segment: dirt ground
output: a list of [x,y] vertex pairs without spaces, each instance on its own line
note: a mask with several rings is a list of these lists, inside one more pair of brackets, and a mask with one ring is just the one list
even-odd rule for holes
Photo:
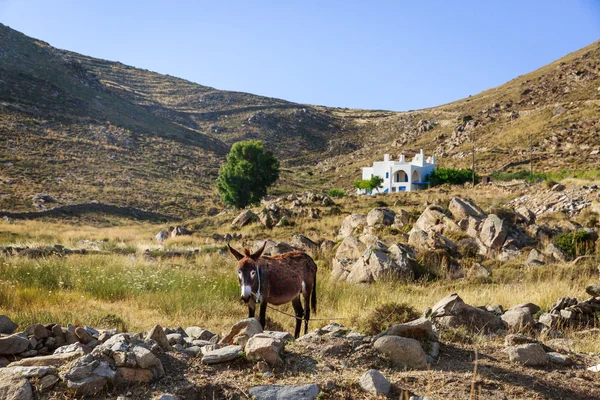
[[[439,357],[428,370],[416,371],[406,371],[393,367],[389,361],[381,357],[368,345],[357,351],[350,340],[338,338],[318,338],[311,341],[302,341],[289,344],[283,356],[284,363],[273,370],[268,377],[257,371],[252,362],[243,359],[214,366],[202,365],[200,358],[188,359],[163,356],[163,362],[168,376],[150,387],[129,388],[133,398],[151,398],[161,393],[168,393],[176,395],[183,399],[250,399],[248,389],[256,385],[274,384],[302,384],[317,383],[322,391],[318,399],[367,399],[384,398],[364,393],[358,384],[360,376],[371,368],[379,369],[393,385],[388,399],[405,399],[415,394],[439,400],[444,399],[600,399],[600,375],[584,369],[598,360],[588,355],[571,355],[575,362],[570,366],[560,366],[553,364],[536,368],[523,366],[509,362],[502,346],[492,344],[476,348],[472,345],[454,344],[442,344]],[[473,377],[477,349],[477,376]]]

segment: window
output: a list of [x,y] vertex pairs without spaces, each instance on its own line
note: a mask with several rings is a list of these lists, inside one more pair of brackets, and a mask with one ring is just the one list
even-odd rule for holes
[[390,178],[389,177],[389,172],[386,172],[386,179]]

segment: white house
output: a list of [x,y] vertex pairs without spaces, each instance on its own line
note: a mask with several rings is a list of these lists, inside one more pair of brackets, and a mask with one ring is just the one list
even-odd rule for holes
[[[423,182],[428,175],[435,170],[435,156],[425,158],[422,148],[420,153],[416,154],[411,161],[406,161],[404,153],[400,155],[399,160],[390,160],[389,154],[384,154],[384,160],[374,162],[372,167],[366,167],[362,168],[362,179],[367,180],[376,175],[380,176],[383,180],[382,186],[378,191],[382,193],[387,193],[418,190],[420,188],[426,188],[429,182]],[[358,189],[358,194],[366,194],[365,190]]]

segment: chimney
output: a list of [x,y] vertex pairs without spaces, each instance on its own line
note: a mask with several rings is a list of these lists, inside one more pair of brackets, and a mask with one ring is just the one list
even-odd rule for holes
[[384,162],[388,162],[389,160],[389,154],[384,154]]
[[405,162],[405,155],[403,154],[401,154],[399,160],[401,162]]

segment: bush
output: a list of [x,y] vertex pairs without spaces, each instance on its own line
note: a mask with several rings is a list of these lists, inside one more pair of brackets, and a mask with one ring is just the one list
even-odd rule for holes
[[248,205],[258,203],[267,193],[267,189],[279,178],[279,162],[270,151],[264,150],[262,141],[242,141],[234,144],[227,156],[226,161],[219,170],[217,181],[217,188],[224,203],[240,208],[244,208]]
[[366,190],[368,192],[372,192],[370,191],[376,190],[378,191],[381,186],[383,182],[383,178],[380,177],[376,175],[375,175],[370,178],[371,179],[365,180],[361,180],[354,182],[354,187],[358,189]]
[[[472,170],[470,169],[437,168],[424,179],[429,182],[431,186],[436,186],[446,184],[461,185],[472,181]],[[475,181],[478,182],[479,181],[479,177],[475,174]]]
[[574,232],[567,232],[556,235],[553,240],[554,244],[556,245],[573,257],[576,257],[580,255],[589,254],[593,252],[595,247],[595,244],[588,232],[581,230]]
[[361,331],[366,334],[372,336],[376,335],[386,330],[392,326],[410,321],[419,318],[420,314],[415,311],[412,307],[406,304],[393,302],[383,304],[377,307],[361,321]]
[[328,196],[332,198],[341,198],[346,196],[346,194],[344,190],[343,189],[335,188],[331,188],[327,193]]

